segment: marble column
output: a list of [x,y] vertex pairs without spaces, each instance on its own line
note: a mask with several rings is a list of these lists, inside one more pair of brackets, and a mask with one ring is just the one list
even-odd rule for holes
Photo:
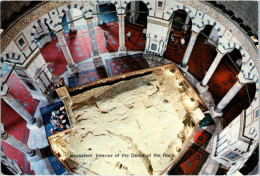
[[30,147],[18,140],[14,137],[15,136],[10,135],[4,131],[1,131],[1,139],[15,148],[22,152],[28,156],[30,156],[31,157],[35,155],[35,150],[30,148]]
[[76,32],[77,30],[75,24],[73,20],[73,17],[71,13],[71,10],[68,10],[67,13],[68,19],[70,23],[70,28],[71,32]]
[[56,35],[57,37],[62,50],[68,64],[67,67],[68,70],[74,73],[77,72],[78,72],[77,66],[74,62],[70,51],[68,47],[67,43],[63,34],[63,30],[64,32],[63,28],[61,31],[57,32],[56,31]]
[[191,53],[193,49],[195,43],[198,35],[199,34],[193,31],[192,32],[189,43],[185,52],[185,54],[182,61],[181,66],[182,68],[186,68],[188,62],[190,58]]
[[28,124],[33,124],[37,121],[36,120],[19,102],[19,101],[10,94],[9,89],[6,84],[3,86],[3,90],[1,92],[1,98],[3,98],[5,102],[23,118],[27,123]]
[[88,30],[89,35],[91,43],[93,54],[94,57],[99,56],[99,53],[96,39],[95,34],[93,23],[93,17],[89,18],[86,19]]
[[216,112],[221,113],[222,111],[235,96],[240,90],[244,85],[245,84],[238,82],[240,81],[237,81],[224,97],[222,99],[218,104],[215,109]]
[[184,23],[183,28],[184,33],[186,33],[188,29],[188,25],[190,20],[190,16],[187,14],[185,21],[185,25]]
[[101,67],[103,68],[104,66],[104,64],[100,55],[98,48],[96,39],[95,34],[93,23],[93,17],[89,18],[86,18],[86,19],[88,30],[89,35],[91,43],[92,51],[93,60],[96,67],[96,68]]
[[125,42],[125,21],[124,23],[125,14],[118,14],[119,30],[119,52],[122,51],[126,51]]
[[225,54],[221,53],[222,52],[217,51],[217,54],[213,62],[206,73],[206,74],[203,79],[201,85],[205,87],[208,83],[210,79],[215,71],[221,60]]

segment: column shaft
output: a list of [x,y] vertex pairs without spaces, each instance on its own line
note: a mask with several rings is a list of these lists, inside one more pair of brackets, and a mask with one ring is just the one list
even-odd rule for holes
[[125,43],[125,24],[124,22],[125,14],[118,14],[119,30],[119,51],[124,51],[126,50]]
[[213,62],[206,73],[206,74],[203,79],[202,82],[202,86],[206,86],[208,83],[210,79],[215,71],[221,60],[224,55],[225,54],[223,54],[218,51],[217,55],[214,60]]
[[67,44],[64,36],[63,33],[64,30],[57,32],[56,35],[57,37],[62,50],[67,62],[69,67],[73,67],[75,64],[73,60],[72,56]]
[[27,123],[32,124],[35,122],[35,118],[24,108],[25,107],[21,105],[10,93],[9,91],[6,96],[3,97],[4,101],[16,111],[22,118],[26,120]]
[[100,25],[104,24],[103,23],[103,21],[101,17],[100,12],[99,5],[96,5],[96,10],[98,23]]
[[2,140],[14,147],[20,151],[30,156],[33,156],[35,152],[34,149],[28,148],[30,147],[24,144],[21,141],[17,140],[14,136],[8,134],[8,133],[5,132],[1,134],[1,136]]
[[185,54],[183,58],[181,66],[184,68],[186,67],[190,57],[192,51],[196,40],[198,35],[199,34],[193,31],[192,32],[191,37],[187,48],[185,52]]
[[228,92],[222,99],[218,104],[215,109],[216,112],[222,112],[222,111],[227,105],[234,97],[240,90],[243,86],[245,84],[243,84],[238,81],[233,85],[233,86]]
[[183,27],[184,33],[186,33],[188,29],[188,25],[190,20],[190,16],[187,14],[185,21],[185,23]]
[[94,28],[92,19],[94,18],[88,18],[86,19],[88,30],[89,35],[91,42],[91,43],[93,54],[94,56],[98,56],[99,54],[98,48],[95,36]]
[[73,19],[71,12],[71,10],[68,10],[67,13],[70,24],[71,31],[74,32],[77,30],[75,25]]

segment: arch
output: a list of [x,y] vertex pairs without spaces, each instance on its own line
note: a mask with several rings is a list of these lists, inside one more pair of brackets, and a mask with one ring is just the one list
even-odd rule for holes
[[[113,3],[116,7],[118,15],[119,14],[125,14],[126,8],[127,5],[131,2],[132,2],[131,0],[127,0],[123,2],[122,2],[119,4],[116,0],[112,0],[111,3]],[[149,0],[139,0],[141,1],[147,6],[149,13],[150,15],[150,13],[153,9],[151,3],[150,4]]]
[[71,2],[73,3],[63,6],[59,9],[60,13],[57,19],[56,26],[53,27],[56,27],[55,31],[59,31],[63,29],[62,24],[62,19],[68,10],[72,9],[73,8],[81,11],[84,18],[90,18],[92,17],[92,13],[94,9],[94,4],[89,4],[85,6],[84,6],[79,2]]
[[181,5],[176,5],[178,6],[174,6],[174,7],[169,9],[166,13],[166,17],[165,15],[166,20],[170,20],[170,19],[172,16],[174,12],[175,11],[179,10],[183,10],[187,12],[187,15],[189,15],[192,21],[192,23],[194,22],[195,18],[194,14],[193,13],[188,7]]
[[196,29],[196,27],[199,31],[200,33],[203,30],[206,25],[209,25],[216,29],[218,36],[218,45],[221,45],[225,43],[224,40],[221,30],[220,26],[214,21],[209,20],[203,21],[202,19],[202,21],[196,24],[197,23],[193,23],[192,25],[192,29]]
[[3,55],[2,54],[1,61],[2,63],[7,60],[9,59],[13,59],[19,61],[19,60],[21,56],[20,54],[12,52],[9,52],[7,53]]
[[35,39],[36,29],[39,25],[38,22],[43,23],[41,24],[48,25],[52,30],[56,31],[55,32],[60,30],[57,24],[55,24],[54,20],[47,18],[43,18],[45,19],[40,19],[35,22],[32,28],[31,33],[31,43],[34,43]]

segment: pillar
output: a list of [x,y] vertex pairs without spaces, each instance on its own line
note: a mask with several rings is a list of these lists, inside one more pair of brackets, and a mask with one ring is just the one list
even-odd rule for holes
[[37,121],[36,120],[24,107],[24,106],[21,105],[17,99],[16,99],[10,94],[9,89],[6,84],[4,84],[3,89],[1,92],[1,98],[3,98],[5,102],[17,112],[28,124],[33,124]]
[[187,14],[185,21],[185,23],[183,27],[184,34],[185,33],[186,33],[188,29],[188,25],[190,20],[190,16]]
[[77,66],[74,62],[71,54],[66,41],[64,36],[63,33],[64,30],[62,29],[61,31],[57,32],[56,31],[56,35],[57,37],[62,50],[68,64],[67,66],[68,70],[74,73],[78,72]]
[[91,43],[93,54],[94,57],[99,56],[99,53],[97,44],[95,36],[94,28],[93,23],[93,17],[89,18],[86,19],[88,30],[89,35],[91,42]]
[[118,14],[119,30],[119,51],[126,51],[125,42],[125,21],[124,23],[125,14]]
[[98,25],[102,25],[103,23],[103,21],[101,17],[100,12],[99,5],[96,5],[96,7],[97,19]]
[[30,156],[30,157],[35,155],[35,150],[30,148],[30,147],[16,139],[14,136],[10,135],[4,131],[1,131],[1,139],[15,148],[22,152],[28,156]]
[[214,73],[221,60],[225,54],[224,54],[217,50],[217,54],[215,58],[205,75],[201,83],[198,83],[196,86],[200,93],[205,92],[208,88],[208,86],[207,85],[210,79]]
[[235,96],[240,90],[243,86],[244,84],[239,82],[239,79],[228,92],[222,99],[218,104],[215,109],[215,110],[217,113],[221,113],[222,111],[227,105]]
[[95,66],[98,68],[99,67],[104,67],[104,64],[101,57],[99,53],[96,39],[95,34],[93,23],[93,17],[89,18],[86,18],[86,19],[88,30],[89,35],[91,43],[92,49],[92,54]]
[[182,61],[181,66],[182,68],[186,68],[188,62],[192,51],[196,40],[198,35],[199,34],[193,31],[192,32],[189,43],[185,52],[185,54]]
[[130,6],[130,12],[131,10],[130,15],[131,13],[130,23],[135,23],[138,18],[139,14],[139,12],[135,12],[139,10],[139,2],[137,1],[131,1]]
[[71,10],[68,10],[67,12],[68,20],[69,18],[71,32],[76,32],[77,30],[75,25],[74,22],[71,12]]
[[213,62],[210,67],[206,73],[206,74],[203,79],[201,84],[202,86],[206,86],[208,83],[210,79],[215,71],[221,60],[225,54],[221,53],[222,52],[217,51],[217,54]]

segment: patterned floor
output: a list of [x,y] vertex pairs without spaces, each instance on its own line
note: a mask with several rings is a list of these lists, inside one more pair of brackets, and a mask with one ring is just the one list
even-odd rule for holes
[[93,70],[91,70],[82,72],[81,71],[78,75],[74,76],[68,78],[69,86],[69,88],[75,87],[80,85],[92,82],[103,78],[107,77],[106,73],[104,69],[95,70],[97,69]]
[[[13,136],[17,139],[25,144],[27,144],[28,139],[29,135],[29,131],[26,127],[26,121],[20,116],[3,100],[1,100],[1,111],[2,109],[1,118],[1,123],[3,123],[5,127],[6,132]],[[11,95],[15,98],[24,106],[27,111],[33,115],[38,105],[39,101],[32,98],[32,97],[26,88],[15,74],[12,74],[8,80],[7,83],[8,87],[9,85]],[[30,164],[27,160],[25,154],[22,153],[18,150],[3,141],[1,144],[1,146],[4,152],[9,158],[17,163],[26,174],[33,175],[34,173],[30,168]],[[16,156],[21,156],[19,157]]]
[[169,171],[169,175],[197,175],[208,157],[209,153],[208,153],[195,144],[192,144],[173,168]]
[[[51,112],[53,111],[60,110],[58,109],[62,106],[64,106],[62,102],[62,101],[55,103],[47,105],[47,106],[40,108],[40,112],[43,120],[43,122],[45,129],[46,135],[47,137],[51,135],[51,128],[53,128],[53,126],[50,122]],[[51,151],[52,150],[48,147],[43,150],[44,155],[47,156],[48,159],[56,175],[60,175],[65,172],[65,170],[63,166],[55,157]],[[62,129],[59,130],[62,131]]]
[[133,71],[144,69],[149,67],[147,63],[143,58],[143,54],[135,54],[137,55],[125,56],[114,59],[107,59],[106,62],[106,66],[108,73],[109,76],[113,76],[122,74]]
[[[237,80],[236,76],[238,72],[232,64],[226,59],[222,59],[222,60],[213,75],[208,84],[209,88],[209,91],[213,97],[216,105],[220,101],[231,88]],[[216,49],[204,43],[205,40],[202,38],[197,38],[196,42],[190,57],[188,64],[190,72],[201,82],[207,70],[210,66],[214,59],[216,55]],[[224,114],[222,118],[224,119],[224,127],[228,125],[231,121],[241,113],[241,109],[246,109],[250,104],[247,97],[248,97],[247,92],[245,86],[244,86],[235,97],[224,110]],[[166,52],[165,57],[173,61],[178,64],[180,64],[186,50],[188,42],[182,47],[179,45],[173,44],[172,46],[169,41]],[[250,93],[250,99],[252,100],[255,94],[255,84],[248,84],[248,89]],[[175,31],[174,34],[178,36],[182,36],[182,32]],[[175,43],[180,42],[180,37],[175,37]]]
[[[69,33],[65,33],[64,35],[71,53],[74,61],[76,63],[89,59],[91,56],[92,50],[89,36],[87,28],[82,29],[77,31],[79,32],[73,34]],[[97,42],[98,47],[101,54],[105,53],[114,52],[118,51],[119,44],[118,33],[118,22],[117,21],[108,23],[107,24],[105,29],[99,26],[95,26],[95,35]],[[41,48],[41,52],[45,60],[48,64],[49,69],[55,74],[61,74],[66,71],[66,60],[56,37],[54,36],[52,42],[48,44]],[[132,34],[131,41],[126,41],[126,46],[127,50],[142,50],[143,52],[145,46],[145,42],[142,38],[142,28],[138,26],[130,25],[126,25],[126,31],[131,31]],[[103,39],[104,31],[106,31],[108,35],[108,40],[107,49]]]
[[200,146],[200,147],[205,148],[206,148],[212,136],[212,134],[205,130],[199,128],[195,133],[193,137],[193,142]]

